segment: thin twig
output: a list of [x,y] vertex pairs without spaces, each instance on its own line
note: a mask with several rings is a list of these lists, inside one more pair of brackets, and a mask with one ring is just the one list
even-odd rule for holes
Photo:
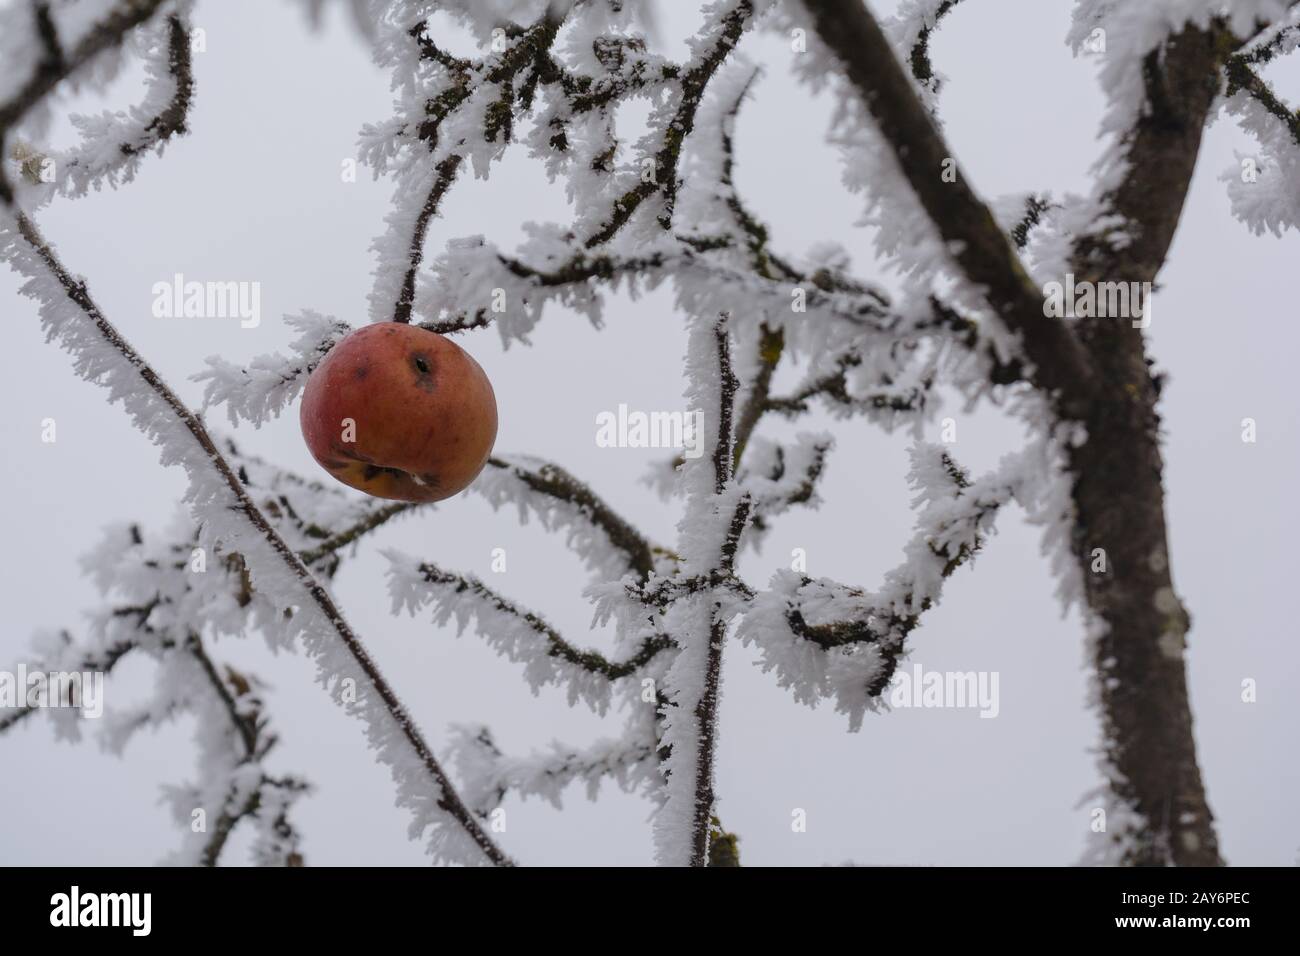
[[672,646],[672,642],[665,634],[645,638],[633,656],[620,661],[611,661],[597,651],[580,649],[566,641],[552,626],[535,613],[523,610],[475,578],[444,571],[431,563],[419,564],[418,573],[425,582],[454,589],[458,593],[469,592],[489,606],[516,619],[541,637],[548,646],[547,654],[590,673],[614,681],[637,674],[645,665],[662,651]]

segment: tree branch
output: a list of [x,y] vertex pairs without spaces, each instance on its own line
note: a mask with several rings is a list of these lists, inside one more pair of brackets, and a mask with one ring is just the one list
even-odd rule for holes
[[[921,446],[913,452],[912,479],[928,502],[917,520],[917,529],[905,549],[906,561],[887,575],[882,589],[873,593],[785,571],[779,572],[768,590],[754,597],[739,631],[743,641],[759,645],[763,669],[776,671],[780,684],[793,688],[797,700],[811,704],[826,696],[837,697],[837,708],[849,715],[852,728],[857,730],[864,712],[889,686],[909,635],[938,600],[945,580],[978,553],[997,513],[1017,492],[1020,464],[1009,458],[998,470],[973,483],[949,455],[933,446]],[[807,643],[819,648],[816,667],[809,667]]]
[[[492,609],[513,619],[536,635],[545,647],[545,655],[573,666],[588,674],[600,677],[611,682],[637,674],[646,664],[662,651],[673,645],[667,635],[657,635],[643,640],[639,648],[628,658],[612,662],[597,651],[580,649],[569,643],[550,625],[538,615],[520,608],[475,578],[444,571],[431,563],[421,562],[417,569],[418,576],[426,583],[448,589],[456,595],[468,594]],[[500,629],[484,631],[495,639],[503,639]],[[526,660],[525,656],[513,653],[511,656]]]
[[436,214],[443,198],[453,183],[462,163],[462,156],[453,153],[437,165],[434,181],[418,216],[410,239],[406,269],[398,299],[395,304],[392,321],[409,324],[415,295],[416,277],[423,258],[423,247],[429,224]]
[[[1088,604],[1100,634],[1092,646],[1112,790],[1141,821],[1122,856],[1130,864],[1217,865],[1221,859],[1196,755],[1183,654],[1189,618],[1173,590],[1165,519],[1157,389],[1146,355],[1143,330],[1130,321],[1081,321],[1080,336],[1097,371],[1098,387],[1082,418],[1088,441],[1067,448],[1075,517],[1073,546]],[[1177,227],[1200,147],[1203,129],[1220,88],[1223,57],[1239,43],[1218,21],[1206,31],[1190,24],[1146,55],[1143,63],[1147,101],[1124,140],[1126,175],[1105,201],[1104,215],[1124,223],[1120,230],[1085,236],[1075,245],[1073,269],[1078,280],[1153,283],[1164,262]],[[1105,550],[1107,572],[1092,570],[1097,547]]]
[[187,25],[179,16],[173,15],[168,18],[168,56],[169,70],[175,84],[175,90],[171,102],[145,126],[145,131],[151,135],[147,142],[121,144],[122,152],[127,155],[133,155],[176,136],[186,133],[188,116],[193,97],[194,83],[192,71],[191,43]]
[[960,0],[944,0],[935,11],[931,20],[923,25],[910,52],[909,61],[912,74],[919,83],[934,93],[938,93],[938,83],[930,57],[929,42],[942,19],[956,7]]
[[493,457],[488,462],[489,467],[506,471],[521,482],[531,491],[571,507],[584,519],[603,533],[612,545],[626,556],[629,567],[643,583],[655,569],[654,550],[648,540],[633,526],[613,509],[588,486],[557,465],[547,462],[530,469],[509,460]]
[[[558,7],[548,4],[539,19],[530,27],[517,33],[514,41],[500,56],[474,62],[452,57],[442,52],[427,35],[427,23],[419,23],[409,33],[421,47],[422,55],[441,64],[453,77],[453,85],[426,103],[426,117],[419,127],[418,136],[427,146],[431,154],[437,151],[443,122],[471,97],[477,80],[502,87],[502,101],[487,111],[485,138],[492,142],[501,134],[507,142],[511,137],[514,103],[514,81],[520,72],[532,65],[535,77],[542,65],[541,60],[553,42],[563,20],[555,17]],[[465,158],[459,153],[450,153],[437,163],[433,182],[414,224],[407,251],[407,265],[392,317],[393,321],[409,323],[415,296],[416,277],[423,258],[423,248],[429,224],[436,214],[445,195],[453,183]]]
[[858,0],[805,0],[819,37],[841,61],[846,76],[877,124],[917,198],[970,282],[983,286],[989,304],[1012,331],[1020,335],[1026,355],[1034,365],[1033,384],[1055,398],[1057,408],[1066,418],[1077,419],[1082,415],[1092,388],[1093,373],[1085,353],[1064,322],[1044,316],[1042,292],[1032,283],[993,216],[960,174],[954,182],[944,182],[940,172],[953,155],[921,102],[874,18]]
[[[714,766],[717,732],[717,718],[723,650],[728,624],[719,613],[722,605],[710,593],[709,636],[703,676],[704,688],[694,709],[698,733],[694,788],[695,798],[691,837],[690,866],[708,866],[711,823],[715,818]],[[723,496],[734,475],[733,419],[735,395],[738,388],[738,382],[732,369],[726,315],[714,327],[719,386],[717,435],[713,453],[714,495]],[[742,495],[735,502],[726,538],[722,543],[718,570],[723,576],[733,573],[741,535],[748,521],[751,503],[748,496]]]
[[1296,147],[1300,149],[1300,113],[1289,108],[1251,66],[1251,58],[1246,55],[1237,55],[1229,58],[1225,69],[1228,79],[1227,96],[1231,96],[1240,91],[1245,91],[1257,101],[1266,110],[1287,128]]
[[[63,50],[47,4],[39,3],[34,6],[35,28],[45,54],[33,74],[8,101],[0,104],[0,155],[5,155],[5,144],[10,130],[21,121],[25,114],[53,90],[59,83],[84,66],[99,54],[120,44],[127,33],[149,19],[165,0],[127,0],[123,4],[90,29],[71,51]],[[9,205],[13,199],[12,187],[0,169],[0,200]]]
[[[109,674],[119,661],[138,646],[136,642],[128,640],[122,640],[102,649],[87,651],[72,668],[63,668],[82,672],[93,671]],[[0,716],[0,735],[36,712],[38,708],[23,704]],[[65,641],[70,641],[70,637],[64,632]],[[137,609],[127,609],[133,612]]]
[[416,502],[391,502],[374,509],[365,517],[339,532],[334,533],[315,548],[299,552],[299,558],[306,565],[310,566],[350,544],[367,533],[385,524],[393,518],[421,507],[422,503]]
[[753,13],[752,0],[740,0],[724,16],[711,46],[701,58],[682,73],[680,81],[681,96],[675,114],[665,128],[661,147],[654,155],[654,176],[650,181],[643,180],[616,200],[607,221],[583,243],[588,249],[605,244],[614,237],[646,199],[662,191],[665,208],[659,217],[659,223],[665,231],[670,230],[678,185],[677,167],[684,142],[693,130],[695,118],[709,82],[738,42]]

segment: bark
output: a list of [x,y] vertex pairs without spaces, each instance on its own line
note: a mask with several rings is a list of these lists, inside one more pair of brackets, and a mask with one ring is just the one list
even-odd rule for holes
[[[1085,601],[1100,631],[1094,647],[1106,754],[1118,775],[1111,783],[1117,797],[1140,814],[1136,832],[1127,834],[1125,864],[1216,865],[1222,863],[1196,757],[1184,659],[1189,618],[1173,591],[1164,511],[1163,464],[1159,446],[1158,383],[1149,370],[1142,331],[1125,318],[1065,323],[1042,315],[1042,300],[986,208],[964,181],[942,183],[937,170],[951,154],[876,22],[859,0],[806,0],[818,34],[843,64],[844,72],[889,143],[920,202],[946,242],[960,242],[955,258],[969,279],[985,286],[989,304],[1019,336],[1032,368],[1030,381],[1048,397],[1061,420],[1083,422],[1089,440],[1070,451],[1075,551],[1083,574]],[[1127,222],[1126,244],[1095,236],[1075,246],[1076,281],[1152,282],[1162,266],[1179,219],[1210,107],[1219,88],[1221,67],[1236,41],[1218,24],[1205,31],[1189,27],[1145,59],[1148,106],[1129,133],[1125,149],[1130,171],[1106,204]],[[1095,548],[1106,549],[1107,572],[1092,572]]]
[[[1116,784],[1116,794],[1140,813],[1147,823],[1124,860],[1134,864],[1218,865],[1222,862],[1196,756],[1184,657],[1190,619],[1173,589],[1164,506],[1163,465],[1159,439],[1158,382],[1151,374],[1142,331],[1125,320],[1108,318],[1081,321],[1079,331],[1097,374],[1096,389],[1083,417],[1089,441],[1072,451],[1070,463],[1076,517],[1075,544],[1083,572],[1087,605],[1106,627],[1094,646],[1107,757],[1122,777]],[[1110,201],[1113,210],[1127,221],[1130,243],[1121,249],[1091,238],[1076,247],[1076,279],[1152,283],[1166,258],[1184,203],[1210,107],[1218,90],[1224,35],[1189,28],[1166,43],[1163,55],[1147,57],[1147,97],[1153,107],[1135,126],[1127,153],[1131,171]],[[1107,572],[1091,571],[1095,548],[1106,550]]]

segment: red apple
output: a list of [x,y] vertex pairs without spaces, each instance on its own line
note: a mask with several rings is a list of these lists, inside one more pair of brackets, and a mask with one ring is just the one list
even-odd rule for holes
[[497,413],[493,388],[479,364],[454,342],[431,331],[403,323],[385,322],[355,330],[335,345],[307,380],[300,412],[301,431],[314,458],[339,481],[379,498],[420,502],[443,500],[465,489],[485,466],[496,437]]

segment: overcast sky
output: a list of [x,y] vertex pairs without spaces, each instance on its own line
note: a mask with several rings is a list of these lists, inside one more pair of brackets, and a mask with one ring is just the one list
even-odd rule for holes
[[[389,184],[339,178],[360,126],[391,115],[388,79],[340,15],[311,35],[295,3],[201,2],[194,20],[206,31],[190,134],[147,163],[133,186],[43,210],[41,226],[110,318],[190,404],[198,405],[202,388],[188,379],[212,353],[237,362],[284,347],[292,336],[281,317],[308,307],[360,324],[366,321],[373,237],[382,230]],[[1085,705],[1087,671],[1078,616],[1061,616],[1034,529],[1012,510],[973,567],[961,569],[912,639],[911,665],[999,673],[1000,716],[984,721],[972,710],[895,710],[851,734],[842,715],[796,705],[739,645],[726,648],[718,776],[721,818],[739,835],[745,864],[1073,864],[1086,844],[1098,722]],[[1151,351],[1171,377],[1163,404],[1174,580],[1193,617],[1188,664],[1201,763],[1229,863],[1291,865],[1300,847],[1300,771],[1295,760],[1300,662],[1293,603],[1300,432],[1294,388],[1296,236],[1256,238],[1230,217],[1220,173],[1249,142],[1225,119],[1210,128],[1156,306]],[[8,340],[0,352],[0,478],[9,540],[0,553],[8,625],[0,633],[0,668],[23,656],[35,629],[80,626],[99,599],[77,564],[105,524],[131,519],[157,531],[174,515],[184,483],[99,389],[75,377],[67,355],[43,342],[34,306],[0,270]],[[335,582],[342,607],[439,750],[451,722],[488,722],[508,752],[615,733],[620,719],[567,708],[561,690],[531,696],[517,669],[477,639],[390,612],[379,548],[390,546],[487,578],[493,547],[507,549],[509,570],[489,583],[544,616],[576,643],[609,646],[579,594],[586,574],[559,538],[469,496],[378,532]],[[460,338],[492,378],[500,406],[499,452],[536,454],[565,465],[658,540],[671,543],[677,515],[637,481],[662,452],[596,447],[595,416],[603,410],[680,408],[684,323],[666,290],[635,302],[612,297],[602,332],[557,308],[524,346],[503,352],[493,330]],[[1026,190],[1085,191],[1102,106],[1091,62],[1073,59],[1064,42],[1071,5],[1065,0],[1003,0],[958,7],[932,44],[936,66],[950,78],[940,102],[950,142],[983,196]],[[0,740],[0,863],[153,864],[179,842],[158,793],[194,769],[189,723],[139,737],[119,760],[89,744],[60,744],[39,716]],[[312,682],[312,665],[251,638],[220,642],[213,652],[271,683],[267,709],[282,740],[271,766],[308,777],[318,789],[296,809],[308,864],[419,864],[425,859],[361,733]],[[784,252],[797,255],[824,238],[844,243],[859,274],[876,277],[868,234],[854,226],[862,202],[840,189],[838,157],[824,142],[831,105],[792,80],[788,45],[757,33],[741,49],[767,69],[737,126],[738,185]],[[837,437],[817,512],[792,511],[740,570],[760,583],[803,547],[812,573],[872,588],[899,559],[911,529],[905,436],[813,418],[798,427],[832,427]],[[564,810],[510,798],[504,847],[522,863],[651,863],[650,804],[606,786],[595,804],[573,787]],[[430,257],[455,236],[477,233],[512,248],[527,221],[568,221],[562,189],[517,147],[486,181],[459,181],[428,235]],[[259,281],[263,322],[154,318],[151,286],[179,272],[192,279]],[[1020,429],[994,410],[958,417],[958,455],[978,474],[1021,443]],[[318,471],[301,443],[295,406],[277,423],[236,433],[247,449],[310,476]],[[675,55],[699,18],[694,4],[673,2],[661,21]],[[109,705],[139,696],[152,675],[137,661],[109,681]],[[1300,68],[1271,68],[1280,89],[1300,101]],[[1242,418],[1258,420],[1258,443],[1240,441]],[[58,442],[41,443],[41,421],[56,419]],[[1258,703],[1241,702],[1241,682],[1258,681]],[[792,809],[807,810],[807,833],[791,832]],[[126,81],[109,102],[121,107],[135,89]],[[236,839],[227,860],[242,861],[247,842]]]

